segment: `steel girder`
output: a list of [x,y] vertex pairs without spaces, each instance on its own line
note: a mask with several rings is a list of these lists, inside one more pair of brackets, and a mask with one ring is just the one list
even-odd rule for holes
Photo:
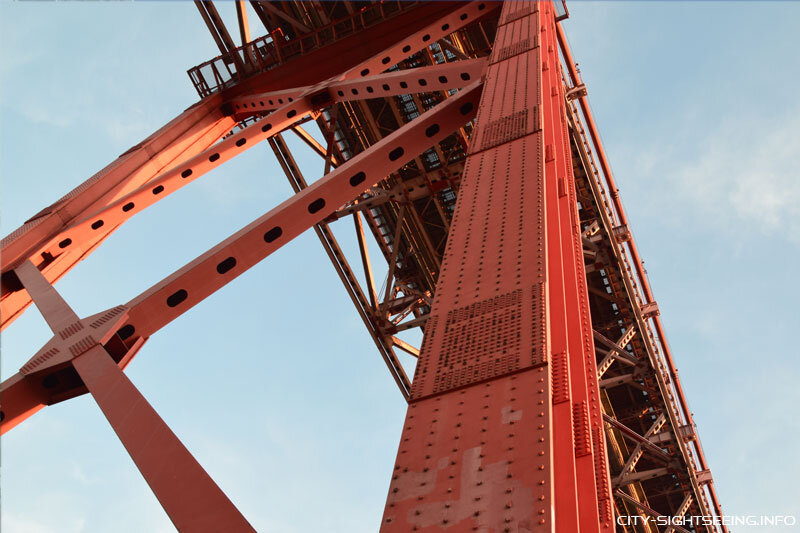
[[[42,406],[89,391],[96,395],[108,393],[108,380],[120,380],[134,398],[138,393],[120,371],[151,334],[300,231],[314,226],[403,393],[416,406],[448,395],[443,390],[428,396],[413,393],[425,381],[410,383],[393,354],[393,348],[430,360],[430,348],[417,349],[393,335],[401,330],[425,325],[436,312],[437,292],[445,238],[434,244],[428,216],[419,210],[420,201],[438,212],[446,238],[455,219],[442,203],[439,191],[461,192],[463,160],[451,161],[441,134],[430,138],[428,154],[446,164],[433,172],[421,156],[399,171],[393,186],[372,186],[347,199],[344,173],[361,163],[389,174],[387,145],[408,137],[391,133],[408,119],[408,109],[429,109],[439,93],[453,109],[446,90],[469,85],[457,98],[480,89],[471,81],[486,70],[497,72],[537,49],[543,72],[538,84],[543,98],[537,110],[542,147],[542,200],[549,209],[546,225],[547,314],[563,322],[547,333],[551,349],[530,369],[549,373],[553,446],[542,449],[551,462],[555,520],[537,526],[609,530],[612,492],[616,511],[657,516],[701,512],[720,514],[710,477],[672,362],[654,302],[586,102],[586,90],[578,76],[555,13],[527,2],[505,4],[491,59],[471,59],[469,40],[479,35],[491,44],[492,24],[462,28],[499,6],[493,3],[433,3],[395,12],[385,22],[362,22],[360,32],[322,45],[319,25],[332,24],[332,14],[345,8],[356,21],[349,1],[306,12],[287,2],[280,15],[257,9],[258,16],[276,30],[288,29],[301,44],[311,31],[316,43],[308,52],[282,57],[264,73],[248,50],[237,80],[192,108],[75,191],[35,217],[3,242],[3,327],[31,303],[26,287],[53,283],[130,216],[260,140],[270,141],[297,195],[129,303],[79,321],[90,336],[65,328],[15,376],[3,383],[3,432]],[[353,213],[365,272],[371,271],[361,216],[378,241],[391,269],[382,303],[370,273],[366,290],[361,289],[326,223]],[[326,158],[326,178],[307,188],[278,132],[292,129]],[[505,114],[478,130],[469,147],[474,160],[519,139],[512,132],[522,117]],[[377,75],[414,49],[431,66],[436,46],[447,64]],[[300,116],[315,118],[329,136],[326,149],[300,128]],[[346,139],[334,116],[338,111],[359,122],[359,137]],[[638,412],[636,390],[646,391],[658,404],[651,419]],[[397,275],[420,257],[424,266],[420,285]],[[373,98],[381,98],[397,123],[388,128],[376,118]],[[519,519],[510,512],[491,508],[476,524],[504,515],[503,528]],[[238,255],[236,251],[260,233],[265,246],[258,253]],[[109,411],[111,404],[98,401],[127,448],[125,429]],[[249,527],[236,509],[224,519],[232,529]],[[442,518],[458,512],[451,502],[432,514]],[[180,503],[163,503],[177,526]],[[129,449],[149,483],[153,471]],[[361,38],[386,49],[379,53],[355,44]],[[207,147],[241,120],[246,120],[211,150]],[[464,454],[465,461],[482,472],[481,459]],[[535,28],[530,19],[544,14],[550,22]],[[414,166],[419,186],[402,177]],[[502,375],[488,381],[515,390]],[[418,149],[403,141],[403,158]],[[427,339],[434,337],[435,321],[425,328]],[[559,49],[570,79],[561,75]],[[503,400],[491,399],[485,405],[499,409]],[[459,524],[448,518],[432,529]],[[510,381],[530,379],[513,370]],[[467,138],[471,130],[462,128],[455,140]],[[624,325],[610,318],[624,310]],[[609,481],[605,457],[610,458],[613,479]],[[663,481],[678,476],[680,489]],[[510,424],[522,423],[512,408]],[[147,404],[153,425],[159,417]],[[373,184],[385,176],[368,174]],[[55,355],[53,342],[65,344]],[[656,512],[647,496],[659,501]],[[604,180],[612,200],[605,199]],[[600,300],[613,311],[601,311]],[[430,520],[432,506],[423,513]]]
[[[140,296],[123,305],[84,319],[78,319],[38,268],[28,260],[9,269],[15,280],[35,301],[56,335],[16,375],[2,383],[2,431],[7,431],[45,405],[90,391],[178,529],[251,530],[250,526],[186,450],[121,371],[151,334],[296,236],[316,224],[414,156],[449,135],[455,129],[474,118],[482,86],[481,76],[458,94],[345,163]],[[260,121],[234,133],[221,142],[122,196],[109,201],[90,216],[47,234],[43,247],[45,253],[80,245],[91,240],[99,229],[116,227],[131,216],[238,153],[249,142],[251,146],[293,125],[300,117],[321,108],[330,101],[328,84],[316,85]],[[477,8],[472,4],[444,18],[455,25],[469,17]],[[430,37],[426,34],[414,37],[421,47]],[[161,444],[155,449],[149,445],[154,439]]]

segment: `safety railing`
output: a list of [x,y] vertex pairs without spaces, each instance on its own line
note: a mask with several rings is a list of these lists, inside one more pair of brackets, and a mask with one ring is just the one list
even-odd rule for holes
[[251,76],[271,69],[295,57],[302,55],[350,35],[415,6],[419,2],[397,0],[377,2],[347,16],[314,29],[309,32],[290,39],[279,30],[266,35],[190,69],[187,72],[200,97],[204,98]]

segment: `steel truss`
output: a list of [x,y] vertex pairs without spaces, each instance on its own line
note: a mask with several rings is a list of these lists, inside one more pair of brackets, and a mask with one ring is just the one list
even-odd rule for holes
[[[409,407],[381,528],[385,530],[610,531],[618,514],[649,516],[721,515],[711,476],[673,363],[653,296],[561,25],[565,6],[548,2],[462,3],[250,2],[269,35],[250,40],[244,2],[236,2],[242,46],[236,46],[211,2],[195,2],[222,55],[188,72],[202,100],[63,198],[39,213],[2,241],[2,328],[35,303],[55,336],[1,387],[3,433],[44,407],[88,392],[94,398],[178,530],[248,531],[252,528],[122,372],[150,336],[301,233],[313,227]],[[81,320],[52,285],[134,215],[263,140],[269,144],[289,181],[294,195],[129,302]],[[324,175],[309,186],[283,138],[291,131],[325,160]],[[351,217],[360,255],[348,261],[329,225]],[[368,251],[367,232],[376,240],[388,272],[383,291]],[[414,347],[397,335],[415,327],[424,331],[423,347]],[[398,350],[418,359],[413,382],[401,364]],[[324,144],[305,129],[311,120],[319,125]],[[656,532],[654,523],[615,528]],[[364,287],[351,264],[363,269]]]

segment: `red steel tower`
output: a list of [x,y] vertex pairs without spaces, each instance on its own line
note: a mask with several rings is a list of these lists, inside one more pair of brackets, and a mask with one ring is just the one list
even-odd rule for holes
[[[222,55],[188,71],[201,100],[54,204],[42,210],[2,241],[2,328],[35,303],[54,335],[1,389],[1,431],[8,431],[43,407],[90,392],[176,527],[183,531],[247,531],[253,528],[122,372],[150,336],[304,231],[313,227],[408,406],[381,525],[382,531],[688,531],[680,524],[660,529],[653,521],[617,522],[614,517],[722,516],[711,477],[679,381],[650,288],[561,25],[568,15],[564,2],[256,2],[249,4],[269,33],[250,39],[245,2],[236,2],[242,46],[236,46],[211,2],[195,2]],[[270,144],[296,194],[126,304],[81,319],[57,293],[53,284],[134,215],[263,140]],[[309,186],[283,138],[296,134],[325,160],[325,175]],[[353,218],[360,256],[349,260],[328,226],[343,218]],[[388,267],[385,289],[380,291],[366,243],[370,231]],[[413,381],[400,363],[398,349],[417,358]],[[420,349],[397,335],[416,327],[424,333]],[[351,262],[361,263],[367,284],[360,283]],[[693,531],[725,531],[724,526],[694,525]],[[313,121],[320,128],[322,143],[305,129]]]

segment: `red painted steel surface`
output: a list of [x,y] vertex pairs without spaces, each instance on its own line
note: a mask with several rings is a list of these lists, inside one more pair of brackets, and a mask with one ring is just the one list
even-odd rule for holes
[[583,264],[572,177],[553,13],[550,3],[506,2],[502,12],[479,111],[431,313],[426,330],[382,526],[384,531],[433,530],[452,527],[457,531],[609,530],[612,526],[607,482],[601,495],[607,514],[598,509],[592,429],[601,424],[596,387],[590,390],[589,378],[594,379],[593,353],[585,283],[578,284]]
[[[591,111],[585,91],[583,91],[578,98],[582,113],[587,123],[587,128],[596,149],[603,176],[607,183],[619,226],[628,228],[628,222],[610,166]],[[694,428],[695,424],[683,391],[659,315],[655,314],[652,318],[657,335],[658,342],[663,351],[671,383],[670,387],[679,400],[680,414],[687,426]],[[645,303],[654,302],[653,294],[633,237],[629,235],[626,241],[643,294]],[[558,42],[572,84],[576,87],[583,84],[561,25],[556,25]],[[699,468],[707,472],[709,468],[698,438],[694,440],[694,450],[698,458]],[[708,491],[713,503],[713,509],[717,516],[721,516],[721,507],[712,483],[709,486]],[[720,529],[727,533],[727,525],[721,524]]]
[[[455,96],[385,138],[371,148],[343,164],[184,267],[127,304],[131,309],[128,323],[134,327],[137,335],[147,337],[298,235],[324,219],[336,209],[382,179],[385,175],[404,164],[409,158],[445,137],[475,115],[482,86],[479,80]],[[232,268],[221,271],[221,265],[230,258],[234,259]],[[181,295],[172,303],[169,299]]]
[[[561,289],[554,290],[558,275],[551,277],[551,301],[558,300],[563,310],[568,339],[565,349],[569,366],[573,448],[575,456],[579,525],[581,531],[609,531],[614,528],[611,507],[611,497],[602,424],[602,415],[598,391],[591,319],[589,312],[583,250],[568,132],[564,106],[565,97],[559,58],[555,23],[542,24],[543,77],[545,148],[551,143],[552,159],[545,164],[552,165],[553,186],[548,189],[548,200],[557,205],[558,219],[547,219],[553,224],[549,263],[554,267],[550,272],[557,272],[560,263]],[[560,246],[555,246],[555,234],[559,234]]]
[[[670,454],[648,440],[666,424],[674,431],[693,426],[644,274],[583,90],[551,2],[423,3],[272,69],[247,78],[199,103],[2,241],[4,283],[2,309],[4,327],[26,308],[32,297],[56,335],[2,386],[2,433],[47,405],[90,391],[178,529],[190,531],[253,531],[251,527],[122,372],[148,337],[307,229],[335,219],[364,192],[432,146],[441,153],[441,140],[476,117],[421,351],[381,527],[382,531],[609,532],[614,529],[612,487],[617,500],[657,515],[625,480],[645,453],[670,460]],[[123,306],[79,320],[51,285],[131,216],[250,147],[338,103],[416,93],[443,93],[436,107],[372,143],[325,175],[258,219]],[[608,232],[627,243],[648,307],[636,305],[636,321],[615,343],[592,329],[582,233],[576,177],[569,101],[578,98],[623,230]],[[614,355],[639,361],[625,348],[652,318],[672,382],[659,385],[666,404],[676,392],[681,410],[663,412],[644,437],[604,412],[595,351],[594,338],[612,346],[600,374],[609,369]],[[432,57],[430,45],[500,9],[490,56],[382,74],[420,50]],[[611,482],[604,420],[638,444]],[[696,473],[689,445],[679,445],[695,495],[708,490],[719,515],[714,488],[700,489],[707,467],[696,437],[691,438],[703,472]],[[211,146],[240,119],[272,113]],[[395,247],[402,232],[403,215],[414,210],[408,196],[398,217]],[[565,91],[562,56],[574,87]],[[694,501],[688,493],[677,511],[686,513]],[[391,341],[415,354],[415,349],[393,336]],[[463,86],[452,98],[442,91]],[[373,286],[370,304],[379,303]],[[364,271],[371,269],[364,251]]]
[[[207,148],[233,127],[235,121],[219,112],[220,98],[211,98],[192,107],[138,145],[133,147],[115,161],[55,203],[34,216],[22,226],[4,238],[0,244],[3,273],[30,259],[41,268],[49,281],[55,282],[104,240],[117,226],[108,224],[81,238],[74,239],[66,249],[57,247],[50,250],[45,249],[46,244],[62,232],[64,227],[108,205],[151,179],[177,162],[186,159]],[[9,291],[4,286],[0,308],[0,325],[4,328],[23,312],[31,301],[25,290]],[[53,258],[51,262],[43,261],[42,253],[50,251]]]
[[539,365],[522,372],[440,394],[411,404],[406,417],[381,529],[387,532],[428,531],[466,531],[501,532],[549,531],[552,526],[552,474],[550,462],[550,382],[547,366]]
[[[302,56],[276,68],[257,75],[223,91],[228,101],[242,95],[314,84],[331,77],[356,77],[366,68],[373,74],[383,71],[394,63],[383,64],[383,58],[388,55],[397,59],[405,58],[411,52],[434,40],[421,40],[428,33],[435,39],[447,33],[440,28],[445,17],[451,16],[457,9],[456,24],[461,25],[471,22],[494,11],[500,6],[500,2],[466,2],[437,1],[420,5],[362,31]],[[422,32],[426,27],[431,27],[431,31]],[[482,10],[476,8],[481,4],[485,5]],[[466,12],[467,18],[460,19]],[[439,21],[439,27],[432,26]],[[406,46],[411,47],[403,51]]]
[[[199,154],[235,124],[231,117],[224,117],[220,111],[220,99],[217,95],[194,106],[55,204],[2,240],[3,271],[29,258],[38,258],[44,255],[56,259],[43,270],[47,278],[54,282],[92,250],[121,223],[151,204],[222,163],[243,149],[280,131],[285,124],[279,124],[267,135],[250,127],[216,147]],[[294,72],[303,74],[301,82],[323,83],[327,77],[338,74],[337,79],[357,78],[385,70],[390,65],[458,28],[471,23],[497,8],[493,2],[470,3],[442,2],[434,6],[423,6],[410,12],[418,16],[434,9],[438,16],[423,26],[419,24],[425,17],[399,27],[416,33],[397,32],[398,28],[386,29],[380,37],[372,34],[377,26],[345,40],[352,46],[352,38],[371,39],[369,48],[360,47],[359,52],[340,50],[336,62],[326,61],[323,68],[301,68],[299,59]],[[24,291],[3,293],[2,328],[8,324],[26,308],[30,301]],[[261,91],[277,78],[284,85],[295,78],[284,76],[276,78],[276,72],[269,72],[247,81],[246,87],[260,87]],[[299,117],[312,109],[289,100],[282,108],[295,113],[281,120]],[[326,46],[318,52],[330,53],[333,49]],[[317,87],[323,91],[331,81]],[[98,200],[94,195],[105,194]]]
[[242,532],[255,531],[227,497],[180,441],[103,348],[97,345],[76,358],[72,363],[150,487],[179,531],[206,532]]
[[[26,375],[32,375],[44,369],[71,364],[103,412],[125,447],[178,530],[185,531],[255,531],[130,381],[100,343],[108,337],[107,332],[118,322],[111,320],[123,312],[123,308],[118,308],[99,319],[81,320],[34,265],[28,260],[15,270],[55,335],[44,353],[37,354],[21,371]],[[99,334],[98,327],[105,329],[106,335]]]
[[[352,159],[266,214],[126,304],[126,314],[117,331],[131,349],[136,341],[141,342],[192,307],[285,244],[323,219],[336,209],[382,179],[388,173],[405,163],[408,159],[444,137],[475,116],[483,83],[479,80],[455,96],[387,137],[367,151]],[[14,377],[4,382],[0,387],[3,397],[3,412],[8,413],[0,423],[0,431],[4,432],[51,401],[50,396],[37,385]],[[248,135],[267,136],[261,129],[273,120],[268,117],[241,132],[241,138],[247,139]],[[302,100],[287,107],[304,105]]]
[[[328,89],[332,102],[340,102],[401,95],[411,92],[434,91],[465,87],[482,77],[486,69],[486,59],[464,60],[449,64],[415,68],[411,71],[403,70],[370,76],[333,82],[329,84]],[[244,117],[273,110],[284,103],[298,98],[313,88],[301,87],[239,97],[231,102],[237,117]]]

